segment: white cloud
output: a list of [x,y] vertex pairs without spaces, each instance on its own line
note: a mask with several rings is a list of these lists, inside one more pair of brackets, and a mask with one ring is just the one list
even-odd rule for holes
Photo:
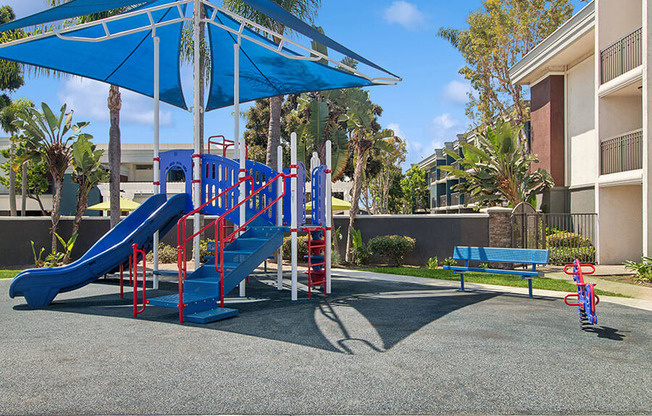
[[[62,83],[62,87],[58,93],[60,101],[67,104],[69,109],[75,110],[75,120],[109,122],[109,113],[107,102],[109,88],[107,84],[92,80],[76,77],[72,77]],[[122,106],[120,114],[121,123],[130,124],[152,125],[154,121],[153,99],[122,89],[121,90]],[[172,124],[172,113],[168,111],[160,111],[160,126],[167,126]]]
[[456,119],[449,113],[445,113],[434,118],[432,122],[433,133],[437,137],[445,138],[448,132],[452,130],[462,126],[462,122]]
[[453,80],[444,87],[444,91],[443,95],[446,100],[455,104],[466,104],[468,100],[468,93],[471,92],[471,86],[469,82],[462,81],[458,80]]
[[386,21],[390,23],[397,23],[409,30],[416,30],[424,26],[426,22],[426,16],[413,4],[402,0],[395,1],[386,9],[385,9],[383,14]]

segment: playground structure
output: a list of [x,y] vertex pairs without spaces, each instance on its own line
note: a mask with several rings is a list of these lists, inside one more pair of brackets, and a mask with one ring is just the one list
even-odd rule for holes
[[[279,156],[278,172],[255,161],[245,160],[245,171],[240,170],[240,162],[217,154],[196,155],[190,150],[174,150],[159,154],[161,193],[150,198],[93,246],[87,253],[74,263],[58,268],[24,270],[13,280],[9,296],[24,296],[31,307],[43,307],[49,304],[57,294],[77,289],[116,269],[120,268],[120,295],[124,294],[123,273],[127,264],[133,289],[134,317],[145,311],[147,305],[179,309],[179,322],[207,323],[237,315],[237,310],[224,307],[224,296],[239,285],[240,295],[245,296],[246,277],[269,257],[276,254],[280,260],[284,232],[290,232],[292,240],[291,296],[294,301],[298,298],[298,269],[297,232],[307,231],[311,236],[308,277],[309,298],[312,286],[323,286],[325,294],[331,291],[330,266],[331,217],[330,196],[331,192],[330,141],[326,147],[326,165],[322,165],[314,153],[311,163],[312,224],[306,224],[305,205],[305,168],[296,159],[296,135],[292,133],[291,144],[292,165],[284,170]],[[178,276],[178,294],[148,298],[146,292],[145,253],[153,248],[155,232],[168,232],[177,223],[178,272],[168,272],[154,269],[154,289],[158,288],[158,276],[171,273]],[[189,270],[187,264],[188,244],[212,227],[215,236],[214,253],[204,264],[198,264],[199,253],[195,252],[195,270]],[[173,171],[181,171],[185,178],[185,193],[166,198],[167,177]],[[194,209],[191,203],[194,181],[190,174],[196,162],[201,166],[201,205]],[[187,219],[199,213],[218,217],[190,233],[186,227]],[[277,289],[283,289],[282,260],[277,265]],[[138,295],[139,261],[142,261],[142,289],[140,299]],[[233,144],[225,140],[218,144],[225,148]]]
[[[584,275],[589,275],[595,273],[595,267],[591,264],[581,264],[578,258],[574,263],[564,266],[564,272],[569,275],[572,275],[577,287],[577,293],[572,293],[565,296],[564,301],[568,306],[577,306],[579,315],[580,323],[583,325],[587,323],[593,325],[597,324],[596,307],[599,302],[599,298],[595,293],[595,283],[584,283]],[[568,298],[576,297],[577,301],[573,303],[569,302]],[[591,269],[588,271],[583,271],[585,267]]]

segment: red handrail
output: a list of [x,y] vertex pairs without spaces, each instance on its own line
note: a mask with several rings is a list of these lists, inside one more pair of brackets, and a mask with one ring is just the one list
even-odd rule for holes
[[[208,138],[208,154],[210,154],[210,148],[211,144],[222,146],[223,152],[223,157],[226,157],[226,152],[229,147],[235,144],[233,140],[228,140],[222,135],[215,135]],[[245,143],[245,159],[248,159],[248,147]],[[221,138],[223,142],[212,141],[213,138]]]
[[[220,305],[224,308],[224,248],[227,242],[233,239],[236,234],[248,226],[251,222],[274,205],[285,196],[287,189],[286,177],[292,177],[292,174],[279,173],[237,204],[231,208],[217,219],[215,234],[219,234],[219,264],[221,264],[221,268],[218,267],[217,250],[217,240],[216,238],[215,268],[216,272],[220,273],[220,284],[221,288]],[[265,189],[275,184],[280,177],[284,178],[283,183],[283,192],[267,205],[259,211],[243,224],[234,229],[232,233],[225,237],[223,227],[225,216],[232,212],[240,206],[244,204],[260,192]]]
[[[134,275],[133,284],[133,315],[134,319],[136,316],[144,311],[148,302],[146,298],[146,254],[144,250],[138,248],[138,244],[133,244],[133,256],[132,254]],[[137,306],[138,302],[138,256],[140,253],[142,256],[143,276],[142,299],[142,308],[139,310]]]

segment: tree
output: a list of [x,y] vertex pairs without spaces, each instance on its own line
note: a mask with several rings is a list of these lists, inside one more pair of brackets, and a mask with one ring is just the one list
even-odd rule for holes
[[[9,172],[16,172],[16,182],[20,181],[23,185],[21,188],[21,196],[35,200],[39,205],[42,215],[51,215],[45,209],[40,196],[48,190],[50,186],[48,179],[49,171],[46,165],[41,161],[28,161],[22,164],[22,170],[14,170],[15,168],[10,161],[10,149],[3,149],[0,154],[7,160],[0,167],[4,173],[4,176],[0,176],[0,183],[4,186],[9,187]],[[20,158],[25,149],[23,144],[20,142],[17,148],[16,156]]]
[[397,137],[387,139],[387,149],[376,149],[372,156],[379,166],[377,172],[370,172],[368,168],[365,173],[366,178],[363,182],[363,200],[367,199],[366,206],[366,210],[375,214],[387,214],[391,213],[390,206],[392,197],[391,192],[396,178],[402,177],[402,170],[400,166],[405,160],[407,151],[406,148],[406,143]]
[[455,190],[469,195],[471,199],[479,207],[494,206],[504,202],[513,207],[522,202],[529,202],[534,204],[536,195],[554,186],[553,179],[547,171],[541,168],[531,173],[531,163],[538,163],[537,155],[528,154],[526,142],[520,139],[520,129],[512,129],[510,123],[499,121],[494,128],[488,127],[485,133],[479,136],[475,145],[468,143],[461,143],[465,157],[461,157],[453,152],[445,151],[459,163],[462,169],[456,169],[451,166],[443,166],[439,168],[466,180],[454,186]]
[[80,137],[92,137],[87,134],[81,133],[81,129],[88,125],[88,122],[79,122],[73,126],[72,121],[73,111],[66,113],[66,104],[60,108],[60,113],[57,117],[46,103],[41,103],[42,113],[33,107],[28,107],[18,112],[15,124],[23,132],[26,151],[16,162],[22,163],[28,160],[44,160],[53,179],[53,205],[51,216],[52,252],[56,252],[57,242],[56,232],[60,218],[60,207],[64,177],[66,171],[71,164],[72,148],[70,144]]
[[358,213],[363,176],[363,171],[371,150],[378,147],[388,147],[388,139],[394,138],[394,132],[388,129],[382,130],[377,120],[382,113],[382,108],[372,103],[369,97],[369,92],[358,88],[344,89],[348,109],[347,113],[340,117],[340,121],[345,121],[350,132],[349,141],[353,151],[354,164],[353,185],[351,207],[349,211],[349,222],[346,251],[346,262],[350,261],[350,252],[352,241],[353,224]]
[[[12,102],[0,110],[0,126],[3,130],[11,135],[10,137],[9,162],[13,167],[16,157],[16,151],[18,144],[18,135],[19,129],[13,124],[16,120],[16,113],[22,109],[33,106],[32,102],[28,100],[17,100],[19,101]],[[9,172],[9,194],[10,212],[11,216],[17,216],[16,201],[16,170],[12,169]],[[23,190],[23,196],[25,193]]]
[[[107,180],[110,173],[100,164],[100,159],[105,150],[96,150],[96,146],[89,141],[90,135],[80,135],[72,146],[72,161],[73,171],[71,177],[72,181],[78,184],[79,188],[77,194],[76,210],[71,236],[77,236],[82,217],[88,206],[88,196],[93,187]],[[67,252],[64,262],[68,261],[69,252]]]
[[426,179],[426,170],[414,164],[406,173],[400,181],[400,185],[404,196],[404,213],[414,213],[418,210],[428,208],[429,192],[428,185]]
[[[269,98],[270,106],[270,115],[268,129],[268,136],[266,160],[266,164],[275,170],[277,163],[277,148],[280,144],[282,95]],[[287,29],[284,25],[274,20],[265,14],[247,5],[239,0],[223,0],[223,7],[232,11],[243,17],[271,30],[280,36],[284,35]],[[296,17],[309,23],[313,22],[319,8],[321,4],[321,0],[272,0],[277,4]],[[273,39],[276,43],[280,43],[280,38],[273,35]]]
[[484,0],[482,9],[470,14],[467,19],[468,29],[461,30],[445,27],[439,28],[438,35],[451,43],[463,56],[468,64],[459,71],[470,82],[475,94],[470,94],[467,113],[471,119],[488,126],[497,115],[513,121],[514,126],[523,124],[529,120],[529,102],[523,98],[522,86],[512,84],[509,75],[510,68],[572,15],[573,7],[568,0]]

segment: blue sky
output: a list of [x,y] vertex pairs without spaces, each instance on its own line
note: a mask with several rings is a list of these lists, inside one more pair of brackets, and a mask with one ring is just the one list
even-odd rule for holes
[[[466,16],[481,6],[481,0],[448,1],[418,0],[380,0],[376,1],[356,0],[323,0],[316,23],[324,28],[327,35],[381,66],[402,77],[403,81],[395,86],[378,86],[370,88],[372,100],[384,108],[381,125],[392,129],[407,142],[408,154],[407,166],[428,156],[445,141],[454,140],[455,134],[464,132],[469,124],[464,112],[469,85],[457,72],[465,64],[460,54],[445,41],[435,35],[441,25],[464,29]],[[44,101],[54,108],[66,103],[75,110],[75,120],[92,122],[87,131],[95,136],[95,142],[107,142],[109,126],[106,102],[109,86],[75,77],[59,79],[27,76],[25,86],[13,93],[12,98],[27,98],[37,103]],[[150,142],[153,134],[153,105],[151,99],[127,92],[123,96],[123,108],[121,114],[121,140],[127,143]],[[192,114],[161,104],[161,142],[192,142]],[[233,134],[232,108],[210,111],[206,116],[206,135],[223,134],[230,138]],[[0,4],[10,4],[19,18],[47,8],[47,0],[0,0]],[[187,67],[182,73],[187,99],[191,103],[191,75]]]

